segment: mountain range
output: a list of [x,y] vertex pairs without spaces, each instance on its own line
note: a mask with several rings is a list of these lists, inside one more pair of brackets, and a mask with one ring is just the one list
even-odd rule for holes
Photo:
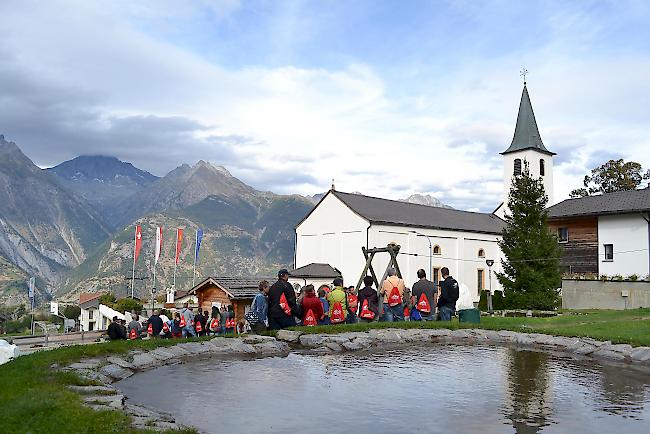
[[[113,291],[117,297],[130,294],[134,229],[136,224],[142,225],[143,249],[135,270],[135,294],[146,299],[152,286],[155,227],[163,226],[163,251],[156,269],[156,288],[166,288],[172,285],[174,272],[176,228],[184,228],[184,239],[176,272],[176,286],[178,290],[190,289],[193,279],[194,238],[197,228],[203,228],[204,236],[195,276],[199,278],[206,275],[269,275],[279,268],[288,266],[293,262],[294,227],[313,207],[316,196],[282,195],[256,190],[233,176],[226,168],[201,161],[192,166],[184,163],[161,178],[111,156],[81,156],[47,169],[38,168],[13,142],[6,141],[0,134],[0,284],[0,304],[15,304],[26,301],[26,281],[30,275],[37,276],[37,302],[53,298],[74,300],[81,291]],[[412,195],[408,200],[440,206],[432,196]]]

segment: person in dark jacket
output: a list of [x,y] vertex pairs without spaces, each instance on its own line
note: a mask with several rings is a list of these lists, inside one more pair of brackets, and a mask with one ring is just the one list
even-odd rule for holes
[[[269,327],[276,330],[297,325],[293,316],[298,314],[295,292],[291,284],[288,283],[289,272],[285,268],[278,271],[278,281],[271,286],[268,295],[268,313]],[[280,305],[282,294],[286,299],[290,311],[288,315]]]
[[[204,336],[203,320],[203,316],[201,312],[200,307],[197,313],[194,317],[194,329],[196,332],[197,336]],[[196,331],[197,328],[196,325],[198,322],[201,326],[201,332]]]
[[112,321],[109,325],[107,329],[107,333],[111,341],[112,340],[123,340],[127,339],[126,332],[125,328],[122,326],[120,321],[116,315]]
[[147,325],[152,325],[152,336],[157,338],[160,334],[162,330],[163,326],[163,322],[159,315],[159,311],[158,310],[154,310],[152,315],[151,315],[147,321]]
[[[365,287],[359,290],[358,295],[358,318],[365,322],[371,322],[377,319],[379,311],[378,307],[379,305],[379,300],[377,292],[372,286],[374,281],[372,276],[365,276],[363,280]],[[368,305],[368,309],[376,315],[371,319],[367,318],[360,317],[362,311],[363,305],[367,299]]]
[[441,269],[441,274],[444,280],[440,284],[440,294],[438,300],[438,306],[440,318],[441,321],[450,321],[453,314],[454,314],[456,302],[459,297],[459,286],[457,281],[449,275],[449,270],[446,266]]

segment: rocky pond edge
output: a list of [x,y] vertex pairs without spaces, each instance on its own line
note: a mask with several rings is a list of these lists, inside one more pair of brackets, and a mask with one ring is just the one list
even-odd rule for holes
[[249,356],[255,357],[288,355],[291,351],[304,349],[313,354],[329,354],[347,351],[371,351],[404,345],[438,343],[454,344],[458,343],[514,345],[518,347],[555,351],[612,362],[624,363],[650,369],[650,347],[633,347],[627,344],[613,344],[609,341],[602,341],[581,337],[565,337],[534,333],[524,333],[505,330],[500,331],[480,329],[375,329],[364,332],[348,332],[336,334],[310,334],[299,331],[280,330],[275,337],[253,335],[236,338],[217,337],[203,342],[185,342],[172,346],[156,348],[150,351],[134,350],[124,355],[84,359],[61,369],[74,372],[84,379],[93,382],[97,385],[73,385],[68,388],[81,395],[85,405],[96,410],[120,410],[132,416],[134,428],[162,431],[188,428],[176,422],[172,415],[153,408],[128,403],[126,397],[112,384],[127,378],[139,372],[181,362],[186,358],[200,356],[221,358]]

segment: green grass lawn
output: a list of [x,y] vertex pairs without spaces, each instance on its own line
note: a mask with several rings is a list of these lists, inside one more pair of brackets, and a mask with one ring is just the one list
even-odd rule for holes
[[456,318],[450,323],[435,322],[363,323],[330,326],[300,327],[293,328],[308,333],[339,333],[349,331],[364,331],[375,328],[479,328],[497,330],[506,330],[541,333],[572,337],[589,337],[599,340],[609,340],[615,343],[626,343],[636,346],[650,346],[650,309],[637,309],[622,311],[566,311],[555,317],[541,318],[511,317],[490,317],[482,316],[480,324],[459,323]]
[[[83,359],[114,354],[123,354],[133,349],[146,349],[177,344],[180,340],[150,340],[146,341],[123,341],[89,345],[65,347],[49,351],[44,351],[21,357],[0,367],[0,432],[69,433],[119,432],[123,433],[140,432],[131,428],[129,416],[116,411],[94,411],[82,405],[80,396],[68,390],[66,384],[84,384],[75,374],[62,372],[51,367],[55,365],[63,366]],[[454,319],[451,323],[425,322],[378,323],[295,328],[307,333],[339,333],[349,331],[364,331],[374,328],[479,328],[543,333],[555,335],[590,337],[601,340],[610,340],[615,343],[650,346],[650,308],[624,311],[599,311],[565,312],[556,317],[544,318],[518,318],[481,317],[481,324],[460,324]],[[189,339],[190,342],[209,338]]]
[[[83,406],[80,396],[68,390],[65,386],[73,384],[91,384],[80,379],[76,374],[61,371],[51,368],[55,364],[62,366],[87,358],[116,354],[123,354],[134,349],[152,349],[156,347],[178,344],[180,340],[141,340],[139,341],[120,341],[97,344],[70,346],[48,351],[43,351],[24,356],[0,366],[0,432],[63,433],[100,433],[113,432],[128,433],[147,432],[135,430],[130,427],[130,417],[118,411],[95,411]],[[201,341],[209,338],[195,338],[186,341]],[[185,432],[195,433],[194,429]]]

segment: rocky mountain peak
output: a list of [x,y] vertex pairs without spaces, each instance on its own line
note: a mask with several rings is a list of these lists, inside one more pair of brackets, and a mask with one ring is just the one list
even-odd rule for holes
[[405,202],[423,205],[437,207],[448,208],[452,208],[441,201],[432,195],[426,194],[415,193],[404,199],[400,199],[400,201]]
[[221,174],[228,177],[232,177],[232,175],[225,167],[221,166],[216,166],[211,163],[204,160],[200,160],[191,168],[195,171],[202,168]]

